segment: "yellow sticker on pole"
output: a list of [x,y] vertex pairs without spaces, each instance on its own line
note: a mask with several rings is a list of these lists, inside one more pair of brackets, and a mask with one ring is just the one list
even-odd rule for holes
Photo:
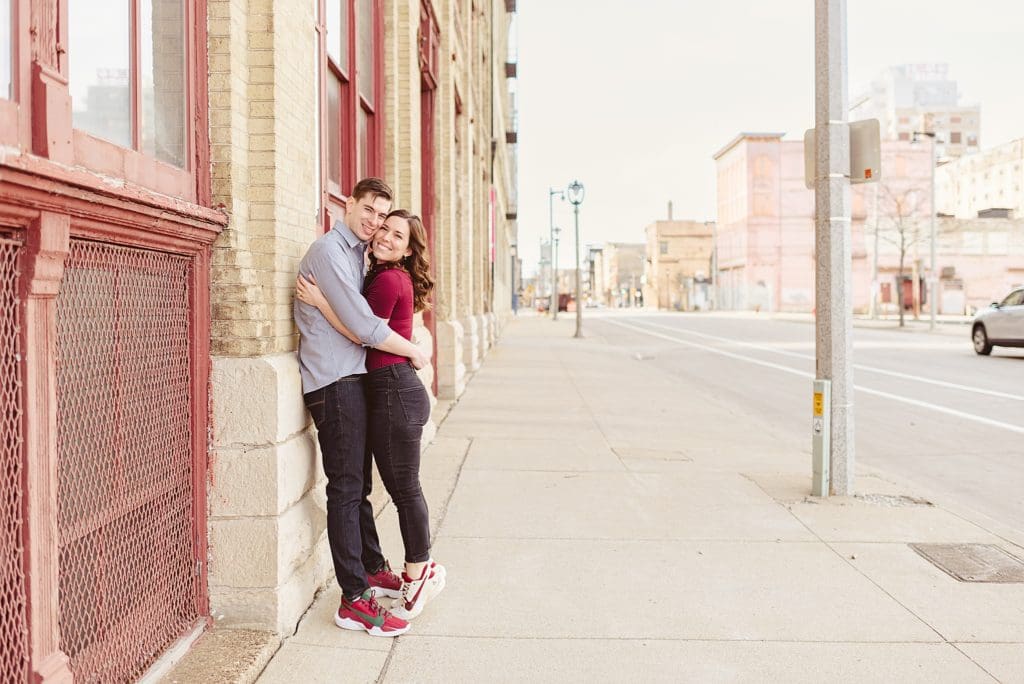
[[824,409],[824,400],[823,393],[819,392],[815,392],[813,395],[813,416],[822,416]]

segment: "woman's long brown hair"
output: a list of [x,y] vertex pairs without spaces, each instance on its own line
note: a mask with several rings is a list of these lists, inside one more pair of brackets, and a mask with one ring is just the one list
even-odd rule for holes
[[[435,284],[430,274],[430,268],[428,252],[427,235],[421,219],[407,210],[399,209],[390,212],[385,220],[395,217],[405,219],[409,225],[409,247],[411,254],[400,261],[400,265],[410,274],[413,287],[413,311],[417,312],[429,308],[429,298]],[[376,267],[379,263],[370,253],[371,264]]]

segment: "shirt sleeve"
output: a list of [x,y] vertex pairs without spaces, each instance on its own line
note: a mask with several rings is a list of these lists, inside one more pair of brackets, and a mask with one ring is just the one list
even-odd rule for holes
[[366,292],[366,299],[373,313],[381,318],[388,319],[392,318],[400,297],[401,291],[400,273],[391,269],[380,273],[370,282]]
[[344,254],[331,255],[329,250],[320,250],[308,260],[307,267],[333,310],[343,324],[367,346],[374,346],[384,341],[392,332],[385,321],[374,315],[367,302],[357,288],[358,277],[352,270],[348,260]]

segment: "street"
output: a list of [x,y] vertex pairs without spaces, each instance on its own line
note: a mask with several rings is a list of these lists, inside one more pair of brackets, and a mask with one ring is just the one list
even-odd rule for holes
[[[972,351],[966,329],[962,334],[856,327],[854,333],[856,459],[970,507],[1017,531],[1024,531],[1024,390],[1024,350],[997,348],[991,357],[979,357]],[[758,424],[742,428],[762,430],[794,448],[810,454],[811,381],[814,369],[814,325],[810,322],[779,320],[748,315],[589,312],[586,330],[678,379],[680,388],[697,386],[759,418]]]

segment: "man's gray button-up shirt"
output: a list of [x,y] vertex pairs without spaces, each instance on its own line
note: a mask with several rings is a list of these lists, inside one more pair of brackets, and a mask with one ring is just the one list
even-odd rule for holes
[[[374,346],[384,341],[392,333],[386,321],[374,315],[362,294],[364,278],[364,258],[365,244],[360,242],[344,222],[338,220],[331,230],[313,243],[299,265],[299,274],[314,279],[342,323],[367,346]],[[300,333],[299,358],[303,392],[307,393],[330,384],[345,376],[365,373],[365,348],[352,342],[335,330],[323,315],[313,306],[303,303],[296,298],[293,305],[294,318]]]

